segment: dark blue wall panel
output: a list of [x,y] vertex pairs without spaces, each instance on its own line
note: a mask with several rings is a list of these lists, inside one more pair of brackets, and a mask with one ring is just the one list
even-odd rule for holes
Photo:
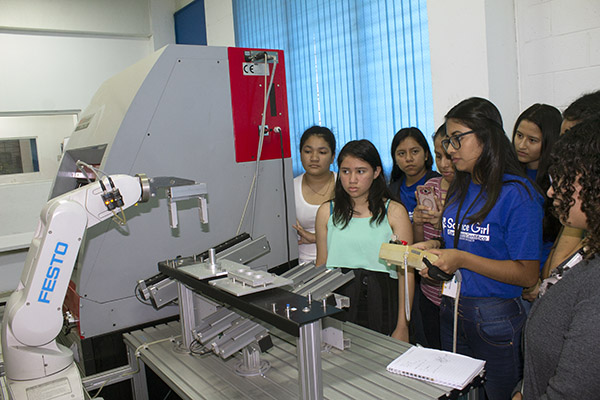
[[206,25],[204,4],[204,0],[195,0],[174,14],[176,43],[181,44],[207,45]]

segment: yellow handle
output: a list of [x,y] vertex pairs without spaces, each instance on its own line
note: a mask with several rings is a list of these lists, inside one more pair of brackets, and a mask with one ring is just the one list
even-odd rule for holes
[[388,243],[382,243],[378,257],[384,260],[389,264],[394,264],[403,268],[404,266],[405,253],[408,252],[407,260],[408,266],[420,270],[427,267],[422,262],[424,257],[433,263],[439,257],[425,250],[418,249],[411,246]]

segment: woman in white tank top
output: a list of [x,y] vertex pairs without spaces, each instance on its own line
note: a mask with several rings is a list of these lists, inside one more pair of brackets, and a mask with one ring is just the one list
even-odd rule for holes
[[299,263],[316,260],[315,218],[317,210],[321,204],[333,198],[336,176],[335,172],[330,171],[330,167],[335,158],[336,141],[332,132],[326,127],[313,126],[305,131],[300,140],[300,149],[301,161],[305,172],[294,179],[295,204],[297,221],[293,227],[298,231]]

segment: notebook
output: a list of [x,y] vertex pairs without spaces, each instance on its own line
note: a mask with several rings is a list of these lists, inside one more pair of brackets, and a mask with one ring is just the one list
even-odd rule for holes
[[451,387],[459,390],[465,388],[474,378],[484,370],[485,361],[458,354],[445,351],[420,347],[412,347],[393,361],[387,366],[387,370],[394,373],[429,382]]

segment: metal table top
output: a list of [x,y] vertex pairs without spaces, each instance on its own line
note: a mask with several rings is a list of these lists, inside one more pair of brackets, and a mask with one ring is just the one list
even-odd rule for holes
[[[280,288],[274,288],[261,292],[238,297],[221,290],[209,284],[209,279],[200,279],[178,268],[171,267],[168,262],[159,262],[158,267],[160,272],[186,285],[201,294],[234,307],[282,330],[297,337],[299,333],[300,326],[319,320],[327,316],[332,316],[342,311],[331,305],[322,306],[320,302],[314,301],[309,305],[305,297]],[[288,316],[285,312],[286,306],[297,310]],[[299,311],[307,306],[311,310],[308,312]]]
[[[272,326],[268,326],[275,346],[260,356],[271,364],[271,368],[263,376],[242,377],[235,374],[235,366],[241,359],[240,353],[224,361],[213,353],[203,356],[194,356],[175,351],[176,344],[166,339],[180,335],[180,322],[171,323],[132,332],[124,335],[125,344],[135,349],[146,343],[148,346],[140,348],[140,358],[183,399],[283,399],[287,400],[299,397],[298,375],[295,337]],[[404,377],[386,371],[386,366],[399,355],[408,349],[410,345],[347,322],[344,326],[345,337],[351,338],[351,347],[343,351],[335,349],[322,353],[323,391],[324,399],[432,399],[443,398],[452,392],[450,388]]]

